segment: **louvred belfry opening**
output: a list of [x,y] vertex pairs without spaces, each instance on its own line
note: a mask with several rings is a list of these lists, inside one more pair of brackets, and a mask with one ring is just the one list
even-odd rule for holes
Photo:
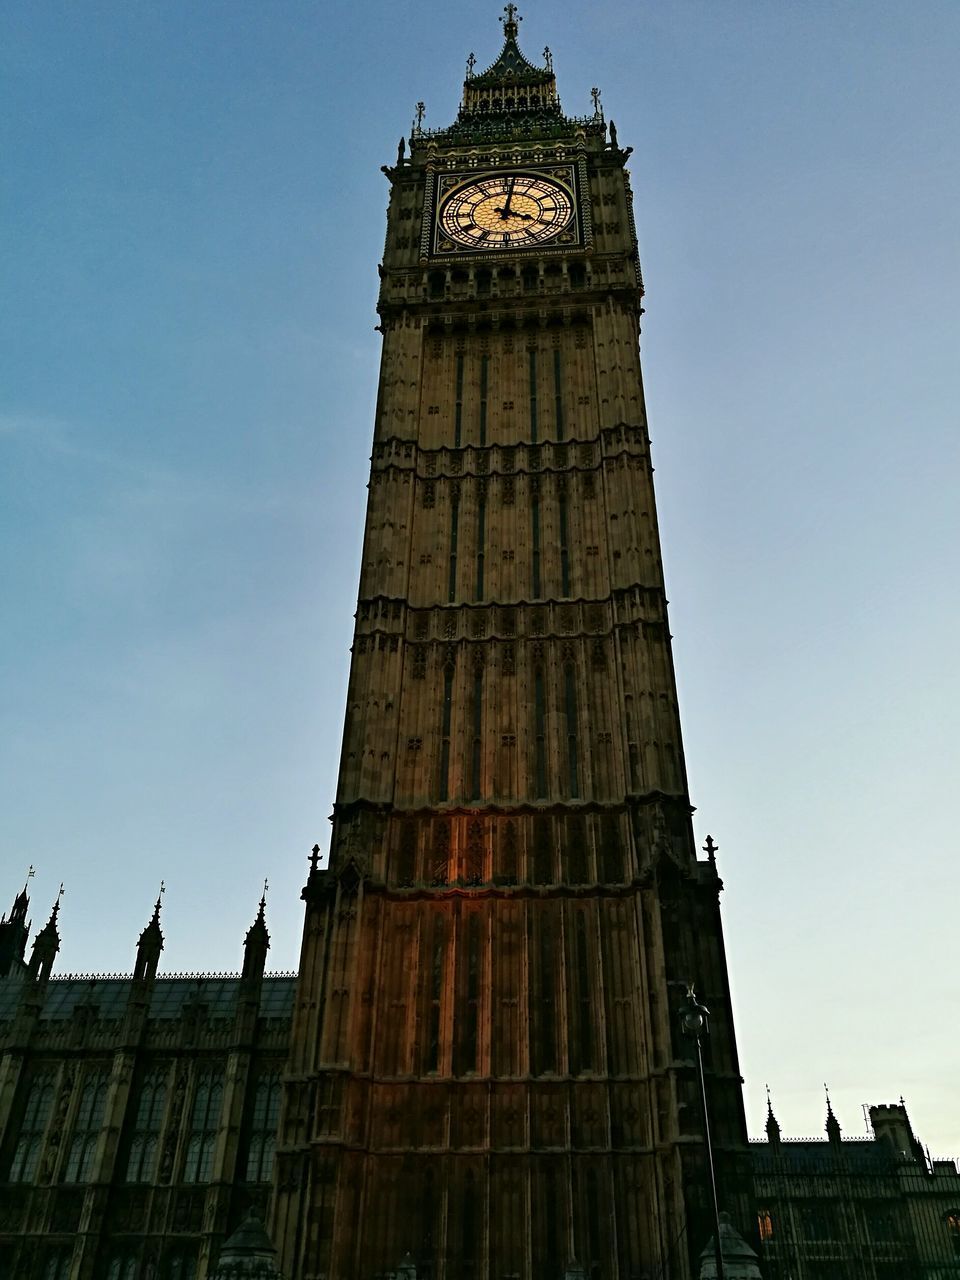
[[683,757],[638,349],[642,289],[626,157],[598,105],[581,117],[563,114],[548,50],[540,66],[520,53],[517,9],[506,5],[502,53],[483,73],[471,54],[459,116],[449,128],[426,128],[422,110],[387,175],[391,191],[379,306],[383,346],[358,606],[329,867],[311,869],[292,1052],[281,1123],[272,1229],[286,1274],[308,1280],[364,1280],[401,1274],[409,1280],[693,1277],[710,1230],[699,1095],[691,1051],[681,1038],[675,1012],[690,981],[713,1014],[707,1066],[723,1201],[741,1227],[749,1224],[745,1132],[713,859],[697,860]]

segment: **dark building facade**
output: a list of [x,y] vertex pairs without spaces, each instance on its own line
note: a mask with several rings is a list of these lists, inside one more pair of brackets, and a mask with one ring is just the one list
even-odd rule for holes
[[956,1280],[960,1275],[960,1174],[955,1160],[932,1160],[913,1132],[903,1099],[898,1103],[869,1107],[870,1134],[863,1138],[844,1138],[829,1102],[825,1140],[783,1139],[771,1106],[767,1113],[767,1141],[750,1143],[764,1280]]

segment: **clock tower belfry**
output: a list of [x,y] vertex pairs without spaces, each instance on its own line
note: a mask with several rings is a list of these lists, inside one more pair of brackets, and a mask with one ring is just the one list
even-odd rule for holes
[[481,74],[471,54],[458,118],[449,128],[426,130],[419,115],[388,174],[391,191],[379,303],[383,348],[356,625],[329,867],[314,859],[305,889],[305,932],[277,1160],[273,1226],[284,1274],[299,1280],[415,1280],[693,1277],[712,1225],[694,1049],[681,1037],[677,1012],[690,982],[713,1015],[705,1056],[721,1201],[742,1230],[748,1226],[745,1132],[713,855],[698,861],[682,750],[638,349],[642,288],[626,158],[599,107],[580,119],[562,113],[549,50],[538,67],[520,53],[516,7],[507,4],[501,55]]

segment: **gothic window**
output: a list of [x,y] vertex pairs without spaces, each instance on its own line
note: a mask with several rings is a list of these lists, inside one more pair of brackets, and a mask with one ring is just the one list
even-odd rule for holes
[[570,573],[570,564],[568,540],[568,529],[567,498],[565,489],[561,487],[558,500],[559,506],[559,544],[561,567],[561,596],[566,597],[571,596]]
[[616,814],[605,814],[600,820],[600,843],[599,854],[601,880],[608,884],[622,883],[624,877],[620,827]]
[[433,944],[429,975],[429,994],[427,1028],[427,1048],[425,1068],[427,1072],[435,1072],[439,1071],[441,1028],[441,1008],[445,951],[445,923],[442,916],[437,916],[434,922]]
[[207,1183],[212,1173],[214,1150],[219,1122],[223,1091],[222,1070],[208,1069],[200,1072],[196,1082],[191,1113],[186,1157],[182,1181],[190,1183]]
[[416,873],[417,832],[415,821],[405,820],[402,824],[400,831],[396,878],[398,885],[405,887],[412,886],[414,882]]
[[945,1219],[948,1234],[954,1255],[960,1258],[960,1208],[947,1213]]
[[529,396],[530,404],[530,437],[532,442],[536,443],[538,436],[538,408],[537,385],[537,352],[535,348],[531,348],[528,353]]
[[457,584],[457,562],[459,511],[459,481],[451,486],[451,515],[448,590],[448,601],[451,603],[455,601]]
[[454,666],[452,660],[448,660],[444,667],[443,701],[441,711],[441,733],[438,790],[439,798],[442,802],[448,799],[448,780],[450,757],[453,693]]
[[532,594],[534,598],[541,598],[541,553],[539,488],[535,483],[531,483],[530,496],[531,527],[532,539]]
[[195,1247],[177,1247],[168,1257],[163,1272],[164,1280],[195,1280],[197,1272],[197,1251]]
[[445,819],[437,819],[434,824],[433,863],[432,867],[431,884],[435,887],[445,886],[449,881],[450,869],[449,865],[451,846],[449,821]]
[[564,878],[567,883],[577,885],[589,883],[588,856],[588,840],[586,826],[586,818],[581,814],[572,814],[563,823],[564,849]]
[[463,380],[464,370],[464,355],[460,352],[456,358],[455,419],[455,436],[454,443],[456,448],[460,448],[462,439]]
[[255,1087],[245,1178],[247,1182],[262,1183],[269,1182],[272,1174],[280,1104],[280,1071],[270,1071],[260,1074]]
[[538,664],[534,672],[534,708],[535,730],[534,737],[535,759],[535,798],[541,799],[547,796],[546,762],[546,700],[544,671],[542,665]]
[[552,819],[547,815],[537,815],[533,819],[533,851],[532,882],[536,885],[546,885],[554,883],[554,866],[553,827]]
[[478,646],[474,661],[472,707],[472,748],[470,800],[477,801],[481,798],[482,775],[482,722],[483,700],[483,650]]
[[501,837],[499,843],[499,874],[496,878],[496,883],[506,886],[516,885],[518,878],[518,850],[516,826],[512,820],[507,820],[503,825]]
[[166,1095],[167,1068],[159,1068],[144,1076],[137,1095],[136,1110],[126,1170],[126,1181],[130,1183],[148,1183],[154,1181]]
[[103,1126],[109,1075],[105,1069],[91,1072],[83,1085],[64,1171],[64,1181],[79,1183],[88,1181],[92,1173],[96,1148]]
[[562,376],[561,353],[558,347],[553,353],[554,390],[556,435],[558,440],[562,441],[565,437],[565,431],[562,388]]
[[556,1072],[557,1068],[556,1055],[555,981],[556,967],[555,941],[552,921],[547,909],[541,909],[537,923],[535,978],[532,991],[534,1019],[531,1058],[534,1075]]
[[32,1183],[35,1178],[44,1136],[50,1117],[53,1105],[55,1088],[55,1070],[47,1069],[35,1076],[31,1082],[19,1135],[14,1152],[9,1174],[9,1182]]
[[475,601],[483,600],[484,590],[485,535],[486,519],[486,495],[485,482],[481,482],[481,487],[478,493],[477,510],[477,535]]
[[571,1069],[574,1073],[591,1070],[594,1066],[593,1005],[591,985],[586,915],[581,911],[576,913],[576,922],[574,934],[575,966],[579,1025],[572,1036],[570,1045]]
[[463,862],[462,879],[465,884],[476,886],[482,883],[484,879],[484,861],[485,849],[484,830],[482,821],[478,819],[471,819],[468,825],[466,852]]
[[462,1004],[461,1009],[461,1022],[455,1041],[455,1050],[457,1059],[456,1074],[475,1072],[477,1068],[479,1013],[481,970],[480,918],[474,912],[465,922],[466,944],[462,951],[464,970],[460,979]]
[[765,1243],[773,1239],[775,1235],[773,1214],[771,1209],[767,1208],[760,1208],[758,1211],[758,1230],[761,1241]]
[[106,1268],[104,1273],[106,1280],[138,1280],[138,1259],[137,1254],[134,1250],[123,1248],[112,1250],[108,1256]]
[[73,1253],[73,1244],[51,1246],[46,1252],[42,1276],[42,1280],[69,1280]]
[[579,752],[575,663],[571,659],[564,663],[564,700],[567,737],[568,773],[568,790],[571,798],[576,798],[580,795],[579,772]]
[[[483,354],[481,358],[479,420],[479,444],[484,447],[486,443],[486,432],[488,397],[489,367],[489,355]],[[489,280],[489,273],[481,273],[486,275]]]

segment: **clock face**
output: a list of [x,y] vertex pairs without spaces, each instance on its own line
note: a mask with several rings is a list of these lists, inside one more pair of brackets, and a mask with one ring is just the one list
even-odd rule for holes
[[533,173],[506,172],[466,180],[443,197],[438,210],[439,232],[455,245],[474,250],[513,250],[535,246],[551,240],[570,228],[574,218],[575,207],[572,188],[549,177]]

